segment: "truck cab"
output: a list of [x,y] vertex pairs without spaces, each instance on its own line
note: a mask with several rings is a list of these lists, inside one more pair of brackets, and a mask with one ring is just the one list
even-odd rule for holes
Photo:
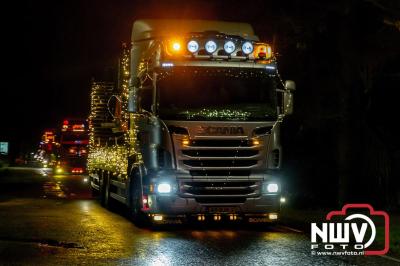
[[[113,108],[115,127],[112,147],[107,143],[93,142],[89,150],[89,164],[93,188],[99,190],[103,204],[112,199],[118,200],[127,205],[135,218],[143,214],[154,222],[167,222],[193,218],[199,221],[244,220],[251,222],[274,222],[279,219],[281,186],[279,172],[282,162],[282,149],[280,143],[280,125],[284,116],[292,113],[294,82],[290,81],[283,83],[277,69],[277,62],[270,45],[260,41],[249,24],[229,22],[192,20],[141,20],[133,23],[132,44],[129,57],[123,60],[122,73],[127,73],[126,82],[117,95],[109,93],[110,97],[117,99]],[[105,166],[104,155],[112,152],[116,165]],[[91,118],[96,120],[96,113]]]
[[88,142],[89,144],[88,136],[87,121],[84,119],[64,119],[61,127],[59,144],[58,151],[58,159],[57,163],[54,168],[55,174],[82,174],[86,173],[86,169],[88,150]]

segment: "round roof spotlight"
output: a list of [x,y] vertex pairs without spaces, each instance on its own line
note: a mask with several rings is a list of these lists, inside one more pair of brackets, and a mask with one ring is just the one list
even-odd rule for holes
[[234,52],[236,47],[235,48],[235,44],[231,41],[227,41],[226,43],[225,41],[224,48],[225,52],[228,54],[230,54]]
[[192,40],[188,42],[187,47],[188,51],[192,53],[194,53],[198,51],[199,49],[199,45],[197,41],[193,40]]
[[251,42],[247,41],[243,43],[242,48],[243,53],[247,55],[253,52],[254,47],[253,46]]
[[205,48],[207,52],[211,54],[212,53],[214,53],[217,49],[217,45],[215,41],[209,40],[211,41],[207,41],[205,45]]

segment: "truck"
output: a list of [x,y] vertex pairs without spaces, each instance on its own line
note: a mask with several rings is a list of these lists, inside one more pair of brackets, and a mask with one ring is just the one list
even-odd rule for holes
[[154,224],[165,223],[182,223],[188,221],[214,221],[277,222],[279,218],[282,188],[279,170],[282,163],[282,150],[280,142],[280,128],[284,117],[292,113],[295,82],[288,80],[283,82],[277,68],[277,60],[270,44],[259,40],[250,24],[235,22],[196,20],[169,20],[146,19],[134,21],[130,48],[125,45],[120,60],[117,83],[93,82],[91,95],[90,134],[88,165],[90,180],[93,192],[98,195],[102,205],[107,206],[119,202],[126,205],[129,215],[135,221]]
[[51,167],[55,165],[57,161],[56,159],[56,155],[59,149],[59,143],[57,143],[56,139],[57,135],[56,134],[56,130],[53,128],[49,128],[44,130],[41,140],[39,144],[39,150],[38,150],[36,155],[36,159],[44,168]]
[[54,167],[55,174],[82,174],[86,173],[87,163],[88,150],[89,138],[88,131],[88,127],[86,119],[76,118],[72,119],[64,119],[61,126],[59,136],[59,140],[57,152],[57,161]]

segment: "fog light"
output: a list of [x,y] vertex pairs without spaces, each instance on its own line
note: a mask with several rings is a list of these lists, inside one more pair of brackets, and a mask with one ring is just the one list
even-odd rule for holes
[[157,188],[157,192],[160,193],[170,193],[171,191],[171,185],[167,183],[161,183],[159,184],[158,184]]
[[277,220],[278,218],[278,214],[272,213],[270,214],[268,215],[270,216],[268,216],[270,220]]
[[153,219],[155,220],[153,221],[162,221],[163,220],[163,216],[161,215],[154,215]]
[[267,185],[267,192],[271,193],[275,193],[278,192],[279,186],[278,188],[278,184],[274,183],[271,183]]

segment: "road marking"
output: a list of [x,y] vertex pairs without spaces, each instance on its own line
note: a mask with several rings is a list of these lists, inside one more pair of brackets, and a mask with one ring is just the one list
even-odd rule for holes
[[397,262],[399,262],[400,264],[400,259],[395,258],[390,256],[384,255],[380,255],[380,257],[390,260]]
[[287,226],[279,225],[279,227],[281,227],[285,229],[299,233],[303,233],[303,231],[293,228]]

